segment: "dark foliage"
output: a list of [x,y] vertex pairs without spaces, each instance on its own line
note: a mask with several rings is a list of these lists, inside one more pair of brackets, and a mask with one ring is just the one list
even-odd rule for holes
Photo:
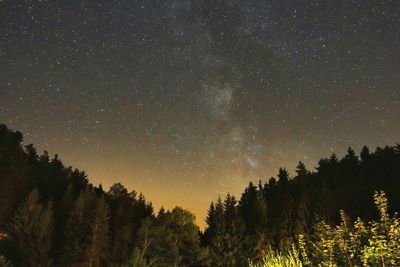
[[[70,266],[90,265],[95,266],[113,265],[118,266],[127,262],[134,249],[135,235],[139,228],[142,220],[153,215],[153,209],[151,203],[147,202],[142,194],[134,192],[128,193],[119,183],[112,186],[109,192],[104,192],[101,186],[95,187],[89,182],[84,172],[70,167],[65,167],[58,157],[50,158],[46,151],[40,156],[32,145],[22,146],[23,137],[21,133],[11,131],[4,125],[0,125],[0,230],[10,233],[8,240],[0,240],[0,255],[4,255],[17,266],[37,266],[37,260],[52,262],[51,265]],[[108,254],[99,261],[89,261],[97,253],[101,253],[107,249]],[[96,236],[97,230],[108,231],[104,236]],[[45,215],[49,212],[44,208],[52,203],[51,214]],[[30,198],[26,199],[28,195],[34,188],[36,193]],[[51,217],[51,222],[46,220],[46,226],[39,223]],[[100,240],[108,240],[105,248]],[[27,224],[33,229],[24,229]],[[29,213],[30,207],[37,209]],[[35,204],[28,205],[29,201]],[[29,244],[24,239],[30,240]]]
[[[375,190],[384,190],[391,202],[390,212],[400,211],[400,145],[392,147],[377,148],[375,152],[370,152],[367,147],[362,148],[360,159],[350,147],[346,155],[340,159],[333,154],[328,158],[321,159],[315,171],[309,171],[301,161],[297,167],[295,176],[291,177],[285,169],[280,169],[277,178],[272,178],[264,184],[260,182],[257,187],[252,183],[245,189],[236,208],[238,215],[234,219],[238,225],[243,225],[244,232],[241,255],[245,257],[256,261],[261,259],[266,252],[271,249],[287,250],[295,243],[299,234],[312,234],[316,230],[313,226],[323,221],[329,225],[335,225],[340,223],[340,217],[339,210],[344,210],[349,220],[354,220],[359,217],[367,221],[377,219],[378,214],[370,199]],[[228,251],[224,249],[220,239],[226,231],[227,223],[223,218],[227,216],[227,211],[221,207],[221,199],[216,203],[211,204],[207,219],[207,226],[203,239],[203,245],[209,247],[211,256],[215,266],[234,266],[220,263],[222,256],[213,258],[212,255],[225,255]],[[229,194],[225,202],[229,202]]]
[[377,148],[373,153],[365,146],[359,156],[350,148],[342,159],[334,155],[321,159],[314,171],[307,170],[304,164],[300,162],[293,177],[284,169],[280,169],[277,178],[272,177],[268,182],[255,185],[251,182],[238,200],[230,194],[210,205],[206,219],[207,227],[203,234],[195,224],[193,214],[178,207],[170,211],[161,210],[155,216],[151,203],[147,202],[143,195],[128,191],[123,185],[116,183],[106,193],[101,186],[92,186],[83,171],[64,166],[58,156],[51,158],[46,151],[40,156],[32,145],[22,146],[22,133],[9,130],[5,125],[0,125],[0,230],[3,235],[8,233],[8,238],[0,240],[0,253],[15,266],[126,266],[130,263],[140,266],[246,266],[249,259],[256,261],[262,259],[270,249],[289,249],[301,233],[311,236],[317,234],[315,226],[322,221],[328,225],[338,225],[341,220],[339,210],[345,210],[347,220],[352,221],[359,217],[366,221],[376,220],[379,215],[370,199],[375,190],[384,190],[391,204],[389,212],[400,211],[400,146]]

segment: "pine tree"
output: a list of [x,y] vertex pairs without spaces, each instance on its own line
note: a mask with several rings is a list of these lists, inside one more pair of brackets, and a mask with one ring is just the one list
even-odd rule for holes
[[30,172],[30,165],[29,167],[27,156],[21,147],[21,143],[23,139],[21,132],[12,132],[4,125],[0,123],[0,182],[1,180],[0,189],[0,228],[6,227],[9,218],[13,216],[14,212],[32,188],[31,180],[29,176]]
[[[208,231],[210,235],[210,243],[209,247],[210,259],[212,263],[212,266],[218,266],[216,267],[224,266],[224,262],[222,256],[224,252],[224,246],[223,237],[225,234],[225,225],[224,210],[224,206],[220,197],[214,205],[213,204],[214,210],[211,217],[210,215],[207,221],[208,227],[206,231]],[[210,209],[211,211],[211,206]]]
[[301,179],[301,180],[305,178],[305,177],[309,172],[306,167],[304,163],[300,161],[296,168],[297,179]]
[[108,193],[111,199],[111,204],[110,206],[112,218],[111,220],[112,234],[112,251],[111,260],[113,264],[117,265],[121,265],[125,263],[131,256],[133,248],[134,230],[134,226],[132,222],[134,221],[134,206],[133,199],[131,199],[126,188],[120,183],[115,183],[117,184],[112,185]]
[[360,155],[361,159],[363,162],[364,163],[369,159],[370,155],[370,151],[368,147],[366,146],[364,146],[361,151]]
[[29,195],[22,205],[18,209],[14,217],[9,225],[9,229],[11,236],[22,254],[23,260],[26,266],[52,266],[52,261],[50,257],[50,251],[52,243],[53,227],[53,216],[52,205],[51,201],[47,207],[44,207],[39,203],[40,197],[37,189],[34,189]]
[[91,189],[81,193],[75,201],[72,210],[71,210],[65,226],[65,245],[63,255],[63,262],[70,264],[81,264],[85,262],[85,252],[89,246],[90,240],[90,229],[92,220],[92,211],[95,205],[96,198],[94,193]]
[[234,196],[228,194],[225,199],[223,204],[224,206],[224,210],[225,232],[223,238],[224,253],[223,256],[224,266],[241,266],[246,263],[247,259],[242,257],[241,244],[243,238],[244,226],[238,214],[237,202]]
[[110,217],[110,211],[104,197],[100,197],[97,201],[97,205],[92,224],[91,225],[91,231],[90,244],[87,253],[87,261],[89,267],[95,267],[100,266],[108,260],[108,256],[110,240],[110,231],[109,227]]
[[254,249],[255,255],[255,259],[258,259],[263,256],[269,245],[267,232],[268,218],[267,213],[268,215],[268,207],[267,202],[260,187],[260,189],[257,193],[257,204],[256,202],[257,211],[256,216],[258,223],[255,227],[254,226],[255,230],[256,245]]

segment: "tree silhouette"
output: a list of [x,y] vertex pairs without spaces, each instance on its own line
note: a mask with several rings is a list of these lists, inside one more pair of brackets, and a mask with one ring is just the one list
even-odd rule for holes
[[37,189],[34,189],[29,195],[22,205],[18,209],[8,228],[12,238],[21,252],[25,266],[52,266],[52,260],[50,257],[50,251],[52,242],[53,226],[52,204],[50,202],[47,207],[44,207],[39,203],[40,197]]
[[92,190],[86,190],[80,194],[78,198],[75,201],[65,224],[65,245],[63,253],[63,263],[72,264],[84,263],[86,259],[86,252],[89,248],[92,223],[93,219],[93,209],[95,209],[96,201],[96,196]]
[[89,267],[94,267],[101,266],[108,261],[109,257],[110,239],[110,231],[109,227],[110,217],[110,213],[108,205],[106,202],[104,197],[101,197],[97,200],[96,207],[91,225],[90,243],[87,252],[87,261]]
[[[331,256],[338,259],[337,264],[341,265],[383,264],[387,265],[397,261],[398,235],[398,219],[388,215],[400,210],[400,145],[377,147],[374,151],[364,146],[358,156],[351,147],[343,157],[332,155],[319,161],[315,170],[309,170],[300,161],[292,177],[285,168],[280,168],[277,176],[257,185],[249,183],[238,200],[230,194],[211,203],[207,215],[205,232],[201,233],[195,224],[193,214],[178,207],[170,211],[161,208],[155,217],[151,203],[146,200],[143,194],[127,190],[122,184],[116,183],[106,193],[101,186],[92,186],[84,172],[64,165],[58,156],[51,157],[46,151],[39,155],[33,145],[22,146],[22,134],[0,125],[0,227],[2,234],[0,242],[0,253],[17,266],[124,266],[131,263],[153,266],[245,266],[248,259],[254,261],[281,255],[286,251],[296,252],[292,247],[300,236],[306,238],[301,247],[308,248],[310,242],[322,249],[307,255],[301,252],[300,258],[334,263]],[[384,190],[386,194],[375,197],[390,199],[390,207],[380,200],[378,207],[386,207],[377,211],[370,199],[376,190]],[[331,254],[324,252],[333,245]],[[355,258],[350,255],[364,255]],[[271,253],[279,248],[279,253]],[[384,253],[384,260],[379,256]],[[376,222],[370,224],[364,221]]]

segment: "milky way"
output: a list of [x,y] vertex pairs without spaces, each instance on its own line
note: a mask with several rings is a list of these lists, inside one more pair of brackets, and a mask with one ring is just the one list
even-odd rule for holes
[[169,208],[178,204],[195,212],[201,225],[209,201],[226,192],[238,194],[249,181],[267,180],[282,166],[292,170],[300,159],[312,170],[319,158],[335,152],[341,156],[348,146],[358,149],[363,145],[390,145],[400,141],[400,1],[293,1],[271,0],[264,1],[222,0],[142,1],[134,0],[104,1],[25,1],[3,0],[0,4],[0,122],[25,133],[25,143],[34,143],[40,151],[47,150],[52,154],[58,153],[65,163],[85,170],[93,182],[107,187],[118,180],[131,189],[142,191],[158,207],[162,204]]

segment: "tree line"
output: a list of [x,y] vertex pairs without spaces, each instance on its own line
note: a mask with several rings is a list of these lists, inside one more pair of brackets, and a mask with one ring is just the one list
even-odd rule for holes
[[179,207],[169,210],[161,209],[155,212],[151,203],[140,193],[129,191],[121,183],[116,183],[106,191],[100,186],[92,185],[84,172],[64,165],[57,155],[51,159],[46,151],[39,155],[33,145],[24,146],[21,132],[9,130],[5,125],[0,125],[0,237],[0,266],[8,264],[15,266],[217,266],[247,266],[249,262],[261,262],[272,251],[289,251],[295,243],[299,250],[299,236],[316,236],[322,223],[329,226],[340,225],[344,216],[349,220],[376,220],[380,214],[370,200],[376,190],[384,190],[391,203],[388,214],[400,209],[400,145],[377,148],[373,153],[365,146],[359,156],[350,148],[342,159],[334,155],[320,160],[316,169],[311,172],[300,162],[293,177],[284,169],[280,169],[278,175],[258,184],[249,183],[238,200],[230,193],[210,204],[206,220],[207,228],[201,232],[192,213]]
[[58,156],[51,159],[46,151],[40,156],[32,145],[22,146],[23,137],[20,132],[10,130],[4,125],[0,125],[0,232],[8,236],[0,241],[0,253],[15,266],[140,266],[145,263],[154,266],[193,266],[206,263],[207,249],[200,247],[199,228],[195,223],[195,218],[192,213],[179,207],[169,211],[161,209],[156,214],[151,203],[140,193],[133,191],[129,192],[121,183],[114,183],[107,192],[100,186],[93,186],[83,171],[64,166]]
[[[309,171],[301,161],[298,165],[294,176],[290,175],[287,170],[280,168],[277,178],[272,177],[265,183],[260,182],[256,185],[250,182],[238,200],[229,193],[224,200],[220,198],[210,205],[206,219],[207,227],[202,237],[202,244],[209,249],[209,258],[213,266],[246,266],[249,259],[254,262],[261,262],[270,251],[286,251],[292,249],[293,244],[298,244],[299,236],[321,237],[313,240],[317,242],[324,235],[318,235],[321,224],[330,226],[341,225],[343,215],[347,221],[357,220],[372,221],[377,219],[380,214],[371,200],[377,190],[383,190],[391,204],[387,209],[388,215],[400,210],[400,145],[393,146],[379,147],[373,152],[364,146],[359,157],[350,147],[344,157],[339,158],[334,154],[327,158],[321,159],[314,171]],[[400,240],[397,245],[400,249]]]

